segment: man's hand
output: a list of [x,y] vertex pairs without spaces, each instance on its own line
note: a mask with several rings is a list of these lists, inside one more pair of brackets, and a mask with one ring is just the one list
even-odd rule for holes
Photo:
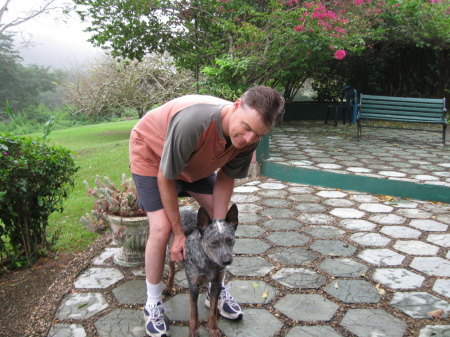
[[185,259],[185,242],[186,238],[184,234],[177,234],[179,235],[174,235],[170,251],[170,256],[172,261],[179,263]]

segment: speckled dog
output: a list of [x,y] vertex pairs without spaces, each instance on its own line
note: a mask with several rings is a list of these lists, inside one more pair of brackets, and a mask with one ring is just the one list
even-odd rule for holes
[[[180,213],[183,229],[186,236],[185,246],[186,252],[186,258],[183,262],[185,269],[190,291],[190,320],[189,337],[199,337],[198,307],[197,304],[199,295],[199,291],[201,287],[209,282],[211,283],[210,296],[210,312],[208,320],[208,327],[210,336],[217,337],[221,335],[217,325],[217,305],[221,289],[221,283],[225,273],[226,266],[231,264],[233,259],[233,249],[235,241],[235,233],[238,223],[238,211],[237,207],[234,203],[229,210],[225,219],[215,220],[211,220],[208,214],[204,208],[199,209],[198,214],[193,211],[183,210]],[[170,294],[172,288],[175,271],[174,262],[169,262],[170,271],[169,278],[164,291],[165,294]]]

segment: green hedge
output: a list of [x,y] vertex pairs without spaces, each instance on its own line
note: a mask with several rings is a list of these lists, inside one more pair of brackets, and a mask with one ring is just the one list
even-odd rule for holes
[[61,147],[48,146],[43,140],[29,137],[19,137],[8,134],[0,134],[0,268],[0,272],[6,267],[11,268],[29,265],[45,252],[48,246],[46,231],[49,215],[54,212],[63,210],[63,202],[68,196],[74,185],[73,176],[79,169],[74,162],[71,151]]

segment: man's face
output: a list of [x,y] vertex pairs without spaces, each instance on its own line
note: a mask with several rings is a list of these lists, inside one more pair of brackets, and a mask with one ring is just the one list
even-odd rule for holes
[[256,142],[270,130],[263,122],[257,111],[247,106],[243,106],[241,101],[237,100],[233,105],[235,111],[230,119],[229,135],[233,146],[239,149]]

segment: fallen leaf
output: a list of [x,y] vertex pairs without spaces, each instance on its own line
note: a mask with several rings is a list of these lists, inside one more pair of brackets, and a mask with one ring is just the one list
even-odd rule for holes
[[77,308],[80,309],[88,305],[87,301],[86,303],[83,303],[79,304]]
[[441,318],[444,312],[443,309],[438,309],[427,313],[427,315],[437,319]]
[[259,286],[260,285],[256,282],[252,282],[252,284],[254,288],[258,288]]
[[262,294],[262,298],[267,298],[268,294],[268,291],[266,291]]
[[339,285],[337,281],[334,285],[337,290],[339,287]]

